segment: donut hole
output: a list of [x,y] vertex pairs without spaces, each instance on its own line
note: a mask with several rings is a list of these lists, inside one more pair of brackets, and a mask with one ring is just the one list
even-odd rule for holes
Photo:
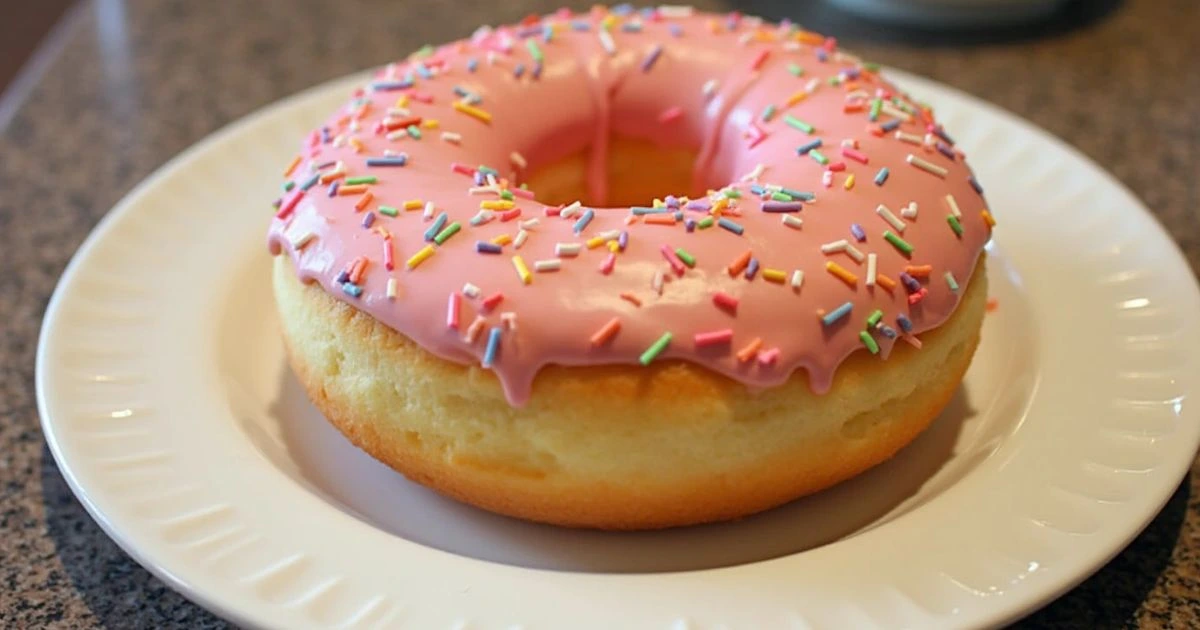
[[597,198],[596,187],[589,187],[588,174],[592,151],[589,147],[560,159],[541,164],[531,164],[528,176],[523,180],[536,195],[537,200],[548,205],[564,205],[579,201],[586,207],[608,207],[650,206],[654,199],[661,199],[668,195],[695,198],[703,196],[707,189],[720,187],[727,183],[702,173],[696,177],[697,149],[682,147],[666,147],[649,140],[614,135],[610,140],[604,168],[604,182],[602,198]]

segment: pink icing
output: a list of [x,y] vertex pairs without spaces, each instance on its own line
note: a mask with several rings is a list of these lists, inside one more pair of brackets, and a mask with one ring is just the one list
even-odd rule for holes
[[[850,353],[868,350],[860,336],[872,311],[882,310],[882,325],[899,332],[898,315],[909,317],[914,335],[938,326],[953,312],[990,234],[983,197],[973,187],[963,155],[938,137],[926,136],[932,116],[852,57],[816,34],[734,15],[636,13],[617,16],[598,10],[583,16],[562,12],[533,23],[480,30],[471,38],[385,68],[306,142],[268,236],[272,254],[288,251],[300,276],[403,334],[439,357],[461,363],[480,363],[493,328],[500,329],[493,365],[511,404],[525,404],[539,369],[546,365],[632,364],[667,331],[673,338],[657,358],[689,360],[757,389],[783,383],[795,369],[806,369],[814,392],[828,391],[835,369]],[[733,205],[741,236],[716,226],[687,233],[683,220],[673,226],[628,222],[630,208],[600,208],[579,236],[573,230],[578,218],[546,216],[546,205],[518,194],[513,200],[519,219],[470,225],[482,201],[499,200],[498,190],[471,195],[472,181],[449,165],[491,166],[512,182],[521,178],[510,157],[514,151],[536,166],[588,148],[590,194],[605,199],[603,171],[609,134],[647,138],[663,146],[697,148],[696,181],[741,192]],[[579,243],[613,229],[628,231],[628,243],[604,274],[607,244],[562,259],[556,272],[534,272],[535,261],[556,258],[556,243]],[[402,206],[413,199],[431,203],[463,227],[412,270],[404,262],[428,244],[423,237],[432,220]],[[757,183],[815,193],[795,215],[803,227],[787,227],[750,188]],[[330,197],[324,183],[296,192],[315,172],[331,173],[339,161],[350,177],[377,176],[368,201],[359,194]],[[871,128],[899,118],[890,106],[871,123],[868,110],[878,88],[894,93],[915,115],[897,130],[922,138],[917,146]],[[409,115],[438,121],[436,129],[424,124],[421,139],[389,137],[376,126],[407,115],[392,108],[405,97]],[[867,265],[845,252],[825,254],[820,245],[843,239],[877,260],[877,271],[896,282],[893,289],[866,286]],[[883,238],[884,230],[899,232],[875,211],[883,203],[897,218],[910,202],[917,203],[917,218],[902,218],[910,259]],[[476,252],[476,242],[519,233],[519,222],[538,217],[519,250],[510,242],[499,255]],[[907,265],[929,266],[932,272],[919,280],[926,293],[914,306],[900,277]],[[752,280],[727,274],[726,267],[748,249],[763,269]],[[491,116],[490,124],[454,109],[457,85],[480,99],[474,106]],[[447,302],[469,282],[480,289],[478,297],[461,296],[458,328],[447,326]],[[812,156],[798,155],[797,148],[819,137],[831,166],[845,164],[831,175]],[[696,263],[678,276],[660,249],[664,245],[691,253]],[[337,277],[361,258],[369,261],[358,282],[347,287]],[[895,341],[878,327],[867,331],[884,359]],[[406,153],[403,168],[366,165],[387,152]],[[948,171],[944,179],[906,163],[910,153]],[[731,340],[699,347],[695,336],[732,328]],[[620,329],[598,347],[588,340],[615,317]],[[854,288],[825,270],[831,260],[858,277]],[[818,316],[848,302],[853,310],[831,326]],[[961,210],[961,237],[949,225],[949,194]],[[533,280],[524,285],[511,260],[517,254],[528,264]],[[735,313],[712,302],[718,290],[738,300]],[[616,52],[608,54],[598,33],[607,19]],[[810,135],[786,123],[787,114],[816,127]],[[477,315],[486,321],[473,341],[463,339]],[[845,138],[858,142],[849,155],[866,156],[867,164],[842,155]],[[394,252],[394,270],[384,267],[385,242]],[[784,271],[784,283],[767,280],[765,269]],[[504,297],[489,311],[482,302],[499,291]],[[660,296],[652,286],[657,271],[666,275]],[[873,183],[882,166],[891,171],[883,186]],[[537,64],[529,39],[545,57],[535,78]],[[707,213],[684,209],[685,219],[702,220]],[[663,47],[653,65],[642,67],[657,45]],[[760,164],[765,166],[757,180],[741,181]],[[790,286],[795,269],[804,272],[800,288]],[[861,243],[850,233],[855,222],[867,237]],[[443,131],[462,135],[458,144],[440,138]],[[396,218],[381,214],[381,205],[399,208]],[[789,107],[787,99],[801,90],[809,94]],[[362,226],[367,213],[375,213],[371,230]],[[739,352],[760,338],[758,352]],[[751,124],[767,134],[755,143]],[[768,122],[762,119],[769,104],[777,110]],[[387,297],[389,279],[395,280],[396,296]]]

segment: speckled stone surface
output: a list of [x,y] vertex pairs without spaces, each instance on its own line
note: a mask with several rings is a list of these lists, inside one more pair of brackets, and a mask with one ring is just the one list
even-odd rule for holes
[[[39,324],[54,284],[72,253],[99,218],[138,182],[166,160],[214,130],[274,100],[320,82],[399,57],[422,44],[466,36],[477,24],[516,20],[532,10],[548,11],[560,3],[524,1],[401,2],[388,0],[355,3],[267,0],[188,2],[99,0],[80,9],[37,85],[0,136],[0,585],[0,628],[219,628],[226,624],[184,599],[138,566],[111,542],[72,496],[43,442],[33,395],[33,370]],[[872,58],[953,85],[1009,109],[1060,136],[1112,172],[1148,204],[1175,235],[1194,269],[1200,269],[1200,84],[1200,3],[1195,0],[1083,0],[1070,16],[1043,28],[952,36],[936,33],[903,35],[832,14],[815,3],[760,0],[740,3],[696,2],[710,9],[733,8],[775,19],[787,16],[839,36],[843,44]],[[1022,628],[1200,627],[1200,475],[1195,467],[1160,514],[1134,542],[1092,578],[1018,624]]]

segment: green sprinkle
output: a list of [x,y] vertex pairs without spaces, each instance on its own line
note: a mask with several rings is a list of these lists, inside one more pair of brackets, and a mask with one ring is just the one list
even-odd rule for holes
[[776,106],[773,104],[768,104],[764,109],[761,115],[762,122],[769,122],[774,116],[776,112]]
[[863,70],[864,69],[870,72],[878,72],[881,68],[880,63],[870,62],[866,62],[862,63]]
[[790,115],[784,115],[784,121],[790,126],[811,135],[815,129],[813,126],[801,120]]
[[461,229],[461,224],[458,222],[452,222],[440,231],[434,238],[434,242],[438,245],[442,245],[447,240]]
[[544,60],[544,56],[534,38],[527,38],[526,43],[527,47],[531,55],[534,60],[540,62]]
[[713,217],[709,216],[703,219],[697,224],[700,229],[704,229],[709,228],[714,225],[714,221]]
[[788,202],[793,201],[793,198],[789,195],[782,192],[776,192],[771,195],[771,200],[775,201]]
[[690,268],[694,268],[696,261],[694,257],[689,253],[685,250],[681,248],[676,248],[675,251],[676,255]]
[[511,200],[515,197],[509,190],[504,190],[500,192],[500,197],[505,200]]
[[283,192],[290,192],[295,186],[295,181],[286,181],[283,186]]
[[394,217],[398,215],[398,210],[394,207],[381,205],[377,208],[380,213],[390,217]]
[[839,86],[842,81],[841,75],[835,75],[827,78],[827,83],[831,86]]
[[738,189],[734,188],[725,188],[722,192],[723,197],[727,199],[737,199],[741,198],[741,193]]
[[910,256],[914,248],[907,242],[889,230],[884,232],[883,237],[897,249],[906,256]]
[[426,44],[414,53],[413,52],[413,57],[418,59],[425,58],[431,56],[434,52],[434,46]]
[[672,334],[666,331],[662,336],[651,345],[647,350],[642,353],[639,360],[642,365],[647,365],[653,361],[669,344],[672,339]]
[[346,178],[344,184],[347,185],[372,184],[376,184],[378,180],[376,176],[361,176],[357,177]]
[[952,214],[946,216],[947,221],[951,228],[957,236],[961,237],[963,234],[963,228],[959,220]]
[[867,319],[867,327],[873,327],[880,322],[883,316],[882,310],[876,309]]
[[879,117],[883,103],[881,98],[874,98],[871,102],[869,113],[869,120],[873,122],[877,120]]
[[499,172],[485,165],[481,165],[476,169],[485,175],[499,176]]
[[803,75],[805,70],[796,64],[792,63],[793,64],[789,64],[787,70],[792,76],[799,77]]
[[809,152],[809,156],[813,158],[816,162],[823,166],[828,164],[829,162],[828,158],[818,151],[814,149]]
[[951,271],[947,271],[944,276],[947,284],[952,292],[958,292],[959,286]]
[[408,135],[415,139],[421,139],[422,135],[420,128],[415,125],[409,125],[406,129]]
[[879,347],[877,343],[867,331],[862,331],[858,334],[860,339],[866,347],[873,355],[879,353]]

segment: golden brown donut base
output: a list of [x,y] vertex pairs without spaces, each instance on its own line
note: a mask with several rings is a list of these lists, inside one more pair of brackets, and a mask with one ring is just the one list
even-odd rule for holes
[[440,359],[369,316],[299,280],[286,256],[277,257],[274,272],[275,293],[292,368],[317,408],[356,446],[409,478],[452,498],[501,514],[558,525],[619,530],[650,529],[734,519],[771,508],[846,480],[884,461],[919,435],[950,401],[977,347],[987,294],[985,260],[982,254],[959,308],[944,325],[921,336],[923,350],[898,342],[887,361],[860,351],[841,364],[829,394],[813,394],[801,369],[784,385],[754,393],[733,380],[683,361],[661,361],[644,368],[636,365],[581,367],[546,366],[536,379],[530,403],[520,409],[509,406],[493,372]]

